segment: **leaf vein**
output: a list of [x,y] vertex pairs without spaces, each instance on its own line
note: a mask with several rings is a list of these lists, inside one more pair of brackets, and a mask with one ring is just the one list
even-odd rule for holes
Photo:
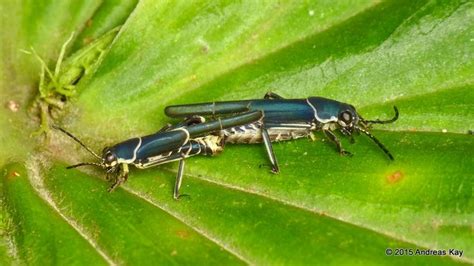
[[122,189],[131,194],[139,198],[155,207],[156,207],[164,211],[199,234],[218,245],[219,246],[245,263],[249,265],[254,265],[256,264],[251,262],[237,251],[216,238],[209,233],[192,225],[177,213],[166,207],[161,205],[157,202],[152,199],[148,196],[144,194],[134,190],[126,186],[122,186]]
[[40,173],[40,158],[34,157],[27,161],[28,178],[32,186],[39,196],[48,205],[70,226],[87,242],[91,245],[96,252],[110,265],[118,265],[105,251],[100,248],[98,244],[76,220],[72,219],[63,213],[58,205],[48,191],[43,181],[43,178]]
[[[398,241],[403,242],[417,246],[422,249],[437,249],[436,245],[431,247],[429,243],[423,243],[420,241],[399,237],[389,232],[378,229],[365,226],[359,223],[355,223],[349,220],[312,208],[293,202],[277,198],[269,194],[263,192],[237,186],[226,183],[216,181],[206,177],[202,175],[198,176],[190,174],[186,174],[187,177],[189,177],[200,180],[229,189],[230,189],[258,196],[286,205],[309,212],[319,215],[323,215],[334,220],[348,224],[357,227],[371,231],[391,239]],[[454,256],[448,255],[452,260],[466,262],[473,264],[474,260],[470,258],[463,257],[461,258]],[[168,168],[163,168],[163,169],[176,175],[176,172]]]

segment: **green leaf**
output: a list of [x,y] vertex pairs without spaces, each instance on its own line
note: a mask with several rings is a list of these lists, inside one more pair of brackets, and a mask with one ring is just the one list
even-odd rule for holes
[[[76,2],[0,3],[1,19],[12,25],[13,30],[2,23],[0,94],[7,104],[0,112],[1,140],[0,162],[4,168],[1,189],[0,262],[36,264],[43,262],[59,264],[271,264],[474,264],[473,232],[474,208],[472,184],[474,141],[468,131],[474,129],[474,87],[473,4],[468,1],[341,1],[226,2],[184,1],[167,2],[144,0],[135,5],[135,1]],[[56,132],[45,142],[28,137],[38,124],[28,115],[28,105],[36,93],[39,67],[32,57],[18,51],[34,46],[52,65],[62,44],[74,29],[79,33],[69,54],[123,22],[122,28],[97,70],[77,85],[78,96],[70,101],[61,123],[96,151],[129,138],[155,132],[164,125],[176,121],[165,117],[162,109],[169,104],[260,98],[269,90],[290,98],[323,96],[352,104],[367,119],[391,117],[394,104],[400,109],[400,119],[395,123],[375,127],[372,132],[395,155],[392,163],[369,138],[358,136],[354,145],[342,138],[342,145],[354,154],[352,158],[341,157],[321,133],[317,133],[314,142],[306,139],[275,144],[274,149],[282,170],[279,175],[270,174],[263,145],[227,145],[221,155],[212,158],[198,157],[187,159],[182,193],[190,195],[175,202],[171,196],[177,169],[175,162],[143,171],[132,168],[129,180],[113,193],[106,193],[105,174],[98,169],[65,170],[65,164],[94,160],[70,139]],[[464,255],[386,256],[386,248],[408,252],[457,249]],[[20,105],[16,112],[12,102]]]

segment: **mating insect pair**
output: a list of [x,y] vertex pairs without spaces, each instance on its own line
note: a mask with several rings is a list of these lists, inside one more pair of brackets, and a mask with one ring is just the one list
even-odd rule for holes
[[[183,176],[184,164],[184,159],[198,154],[209,155],[214,155],[222,151],[225,143],[264,143],[274,173],[279,173],[279,166],[272,147],[272,142],[295,139],[310,136],[313,131],[321,130],[336,146],[341,155],[351,155],[351,153],[343,149],[339,140],[333,131],[338,130],[344,135],[349,137],[353,140],[353,132],[362,132],[374,141],[392,161],[393,157],[386,147],[367,130],[371,124],[379,124],[392,123],[398,119],[398,110],[394,106],[395,116],[390,120],[366,120],[360,116],[352,105],[320,97],[312,97],[305,99],[285,99],[274,93],[267,93],[263,99],[236,101],[203,103],[186,105],[167,106],[165,113],[171,117],[185,117],[184,121],[175,125],[167,125],[155,134],[131,139],[124,141],[104,150],[101,157],[86,146],[74,136],[63,129],[58,128],[79,143],[99,160],[100,162],[80,163],[67,168],[73,168],[86,165],[96,165],[106,170],[107,175],[114,175],[115,181],[108,191],[111,191],[127,180],[129,171],[128,165],[133,165],[139,168],[146,168],[174,161],[179,161],[179,167],[176,179],[173,195],[175,199],[179,198],[179,190]],[[217,119],[206,122],[204,116],[209,116]]]

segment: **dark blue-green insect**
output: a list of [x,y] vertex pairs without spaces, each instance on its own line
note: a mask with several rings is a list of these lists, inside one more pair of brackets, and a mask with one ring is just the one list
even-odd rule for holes
[[184,159],[198,154],[209,155],[215,155],[223,150],[224,142],[219,132],[228,128],[251,123],[255,123],[263,118],[262,111],[252,111],[227,118],[205,122],[205,118],[198,116],[191,116],[183,122],[173,126],[167,125],[155,134],[130,139],[105,148],[100,156],[90,149],[77,138],[65,130],[59,127],[55,127],[66,134],[77,142],[99,160],[98,162],[85,162],[67,167],[69,169],[89,165],[98,166],[106,170],[108,180],[110,175],[115,176],[115,182],[109,189],[110,192],[127,180],[129,172],[129,165],[133,165],[138,168],[142,169],[175,161],[179,161],[178,171],[173,195],[175,199],[179,199],[179,190],[182,180],[184,169]]
[[336,144],[338,150],[341,155],[352,155],[351,153],[343,149],[339,140],[333,131],[338,130],[344,135],[350,137],[354,143],[353,132],[362,132],[373,140],[385,153],[390,159],[394,159],[386,147],[368,131],[370,124],[383,124],[396,122],[399,115],[398,110],[394,105],[395,116],[388,120],[366,120],[360,116],[352,105],[321,97],[310,97],[306,99],[286,99],[274,93],[268,92],[263,99],[259,99],[236,101],[215,102],[170,106],[166,107],[165,112],[169,117],[188,117],[193,115],[214,116],[233,115],[240,112],[247,112],[251,110],[261,110],[264,114],[264,119],[244,125],[229,128],[223,131],[226,143],[264,143],[272,166],[272,172],[279,173],[279,167],[273,150],[271,142],[295,139],[310,136],[313,131],[322,130],[329,140]]

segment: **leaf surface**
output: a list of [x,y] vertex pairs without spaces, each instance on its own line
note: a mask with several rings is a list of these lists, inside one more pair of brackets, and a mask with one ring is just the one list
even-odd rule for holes
[[[13,112],[8,104],[0,112],[1,162],[3,166],[0,256],[5,261],[93,264],[342,264],[473,264],[473,240],[474,206],[472,195],[473,137],[467,133],[474,126],[473,61],[472,31],[474,27],[473,4],[468,1],[334,1],[232,2],[179,1],[171,3],[146,0],[135,5],[135,1],[81,2],[2,4],[0,10],[12,10],[11,14],[2,13],[2,38],[0,91],[2,98],[20,104],[19,111]],[[305,139],[275,144],[274,148],[281,167],[279,176],[269,173],[263,145],[228,145],[222,154],[213,158],[197,157],[187,159],[182,193],[190,195],[175,202],[171,195],[178,164],[173,163],[145,170],[132,169],[128,182],[112,194],[106,192],[105,174],[99,169],[65,170],[65,164],[93,160],[70,139],[54,132],[47,143],[28,137],[36,125],[27,114],[28,104],[35,92],[40,67],[32,57],[18,51],[33,45],[52,65],[62,44],[73,30],[79,31],[69,53],[121,23],[121,30],[95,73],[78,84],[78,95],[71,100],[62,123],[96,151],[129,138],[152,133],[173,120],[164,116],[163,109],[167,105],[209,101],[260,98],[269,90],[290,98],[322,96],[353,104],[366,119],[391,117],[394,104],[400,109],[400,118],[396,123],[376,126],[372,132],[394,155],[396,161],[390,162],[376,145],[364,136],[357,136],[355,145],[342,138],[342,145],[355,155],[350,158],[339,156],[334,147],[318,132],[313,142]],[[386,248],[417,250],[463,250],[463,256],[386,256]],[[7,32],[4,21],[15,22],[12,30]]]

